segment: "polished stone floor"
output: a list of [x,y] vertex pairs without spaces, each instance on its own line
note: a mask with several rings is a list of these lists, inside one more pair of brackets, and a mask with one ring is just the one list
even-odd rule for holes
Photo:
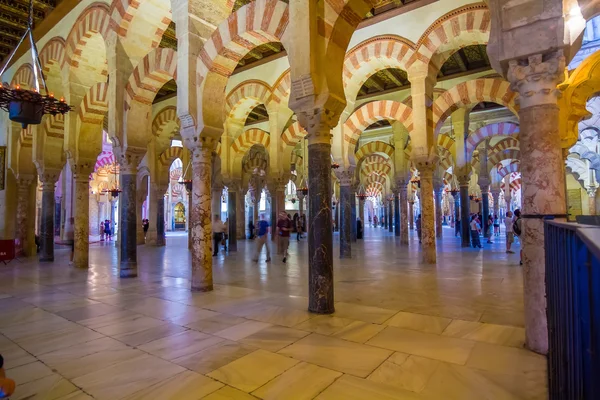
[[66,249],[58,249],[56,262],[44,265],[30,259],[0,267],[0,351],[6,360],[7,374],[19,383],[14,399],[257,399],[449,399],[546,399],[546,359],[524,349],[522,278],[517,255],[506,255],[502,238],[482,250],[462,249],[449,227],[438,242],[438,266],[426,266],[419,263],[418,243],[413,236],[409,248],[401,247],[392,233],[367,227],[364,241],[353,244],[351,261],[334,257],[336,313],[329,317],[307,313],[307,243],[292,241],[288,264],[275,257],[273,263],[251,263],[253,242],[239,242],[239,252],[214,258],[215,292],[202,294],[189,292],[189,256],[184,235],[169,236],[167,248],[138,247],[139,278],[119,280],[115,244],[92,244],[90,271],[69,268]]

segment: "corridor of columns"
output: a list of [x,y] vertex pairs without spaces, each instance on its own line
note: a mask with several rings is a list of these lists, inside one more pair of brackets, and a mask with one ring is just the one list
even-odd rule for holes
[[[32,2],[39,60],[33,61],[24,44],[11,59],[9,49],[1,47],[3,92],[48,91],[73,107],[69,113],[46,113],[38,124],[0,113],[0,260],[13,250],[19,260],[0,267],[0,348],[8,375],[18,386],[13,398],[38,398],[379,399],[547,399],[548,326],[546,312],[544,220],[595,221],[600,169],[599,100],[600,6],[588,0],[514,2],[454,0],[326,0],[310,6],[306,0],[99,0],[65,0],[41,6]],[[0,26],[10,48],[15,32]],[[285,226],[291,230],[289,254],[285,252]],[[509,247],[515,225],[523,231]],[[263,241],[270,248],[254,260]],[[517,225],[511,213],[523,210]],[[531,32],[563,32],[545,37]],[[7,16],[15,9],[0,4]],[[17,0],[22,9],[31,0]]]

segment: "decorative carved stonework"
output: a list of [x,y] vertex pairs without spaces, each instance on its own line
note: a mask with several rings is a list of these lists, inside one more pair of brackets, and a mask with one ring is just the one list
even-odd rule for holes
[[353,167],[343,170],[337,170],[336,169],[335,174],[338,179],[340,183],[340,186],[352,186],[355,175],[355,171]]
[[509,62],[508,79],[511,84],[511,89],[519,94],[517,101],[521,108],[544,104],[556,104],[561,92],[556,87],[564,78],[564,71],[566,63],[562,50],[546,55],[538,54],[529,57],[528,60],[513,60]]
[[332,138],[331,130],[337,125],[339,118],[339,114],[333,111],[321,108],[310,111],[303,111],[297,114],[300,123],[307,131],[307,137],[309,144],[318,143],[331,143],[331,136]]

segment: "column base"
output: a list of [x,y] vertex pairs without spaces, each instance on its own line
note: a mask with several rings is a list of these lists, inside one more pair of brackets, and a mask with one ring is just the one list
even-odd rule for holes
[[137,267],[137,263],[133,262],[121,262],[120,265],[120,277],[123,278],[130,278],[137,277],[138,275]]
[[146,237],[146,244],[152,246],[157,246],[158,239],[156,231],[148,231]]
[[204,285],[196,287],[197,286],[192,286],[191,289],[192,292],[208,292],[213,291],[213,285],[211,284],[209,285]]
[[75,260],[73,263],[73,266],[79,269],[88,269],[89,267],[88,263],[77,263]]
[[310,307],[309,305],[308,311],[312,313],[319,314],[332,314],[335,312],[335,308],[333,306],[329,307],[322,308],[316,307]]
[[40,256],[39,258],[39,262],[54,262],[54,256]]

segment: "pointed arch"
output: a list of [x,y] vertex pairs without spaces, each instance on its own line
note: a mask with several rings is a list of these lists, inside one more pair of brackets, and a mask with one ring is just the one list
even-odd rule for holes
[[261,145],[267,150],[269,149],[270,141],[270,137],[269,133],[261,129],[253,128],[246,131],[239,135],[233,143],[231,147],[234,152],[242,154],[249,150],[252,146],[256,144]]
[[466,143],[466,150],[469,155],[476,149],[478,145],[486,139],[491,137],[500,135],[503,136],[508,136],[519,133],[519,125],[514,123],[506,122],[490,124],[480,128],[468,136]]

